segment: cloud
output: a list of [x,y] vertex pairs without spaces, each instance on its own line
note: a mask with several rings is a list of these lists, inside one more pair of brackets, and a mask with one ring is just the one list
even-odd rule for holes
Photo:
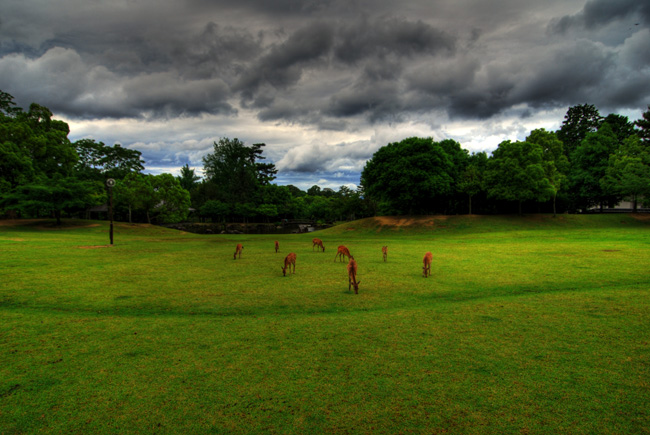
[[565,33],[574,28],[581,28],[590,30],[605,26],[613,22],[619,21],[626,18],[634,18],[642,21],[633,25],[645,24],[643,25],[650,25],[650,5],[647,1],[633,0],[588,0],[581,11],[572,15],[566,15],[560,18],[554,19],[549,26],[549,30],[554,32]]
[[73,117],[86,118],[111,117],[115,118],[130,117],[196,115],[202,113],[234,114],[234,108],[227,102],[231,92],[227,84],[220,79],[185,80],[175,72],[151,73],[142,73],[132,77],[122,77],[102,66],[89,66],[75,50],[57,47],[49,50],[40,57],[32,59],[18,53],[0,58],[0,80],[24,107],[35,101],[57,112],[61,112]]
[[361,170],[366,160],[369,159],[376,150],[372,143],[368,141],[359,141],[361,142],[344,143],[340,143],[336,145],[329,145],[317,142],[294,147],[288,152],[276,164],[277,168],[282,171],[301,172],[309,173],[314,172],[330,171],[334,172],[339,171],[343,166],[349,170],[353,169],[357,171]]

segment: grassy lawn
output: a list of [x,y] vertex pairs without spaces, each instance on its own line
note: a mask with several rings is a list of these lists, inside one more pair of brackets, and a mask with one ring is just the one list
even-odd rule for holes
[[[473,216],[366,219],[305,235],[197,235],[144,225],[115,224],[115,245],[109,248],[106,222],[67,221],[58,229],[49,220],[0,225],[0,434],[42,433],[353,434],[641,434],[650,432],[650,220],[624,215],[588,216],[564,216]],[[358,264],[359,295],[349,292],[345,263],[333,262],[338,244],[347,245]],[[290,252],[297,253],[296,274],[282,277],[283,259]],[[433,253],[432,277],[422,278],[422,257],[427,250]],[[324,240],[325,253],[312,251],[313,236]],[[237,242],[245,246],[241,259],[232,260]],[[388,262],[382,262],[381,245],[388,245]],[[273,240],[280,242],[280,254],[274,251]]]

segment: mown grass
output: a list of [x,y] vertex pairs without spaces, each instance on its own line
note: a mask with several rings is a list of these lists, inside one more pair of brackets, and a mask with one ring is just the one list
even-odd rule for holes
[[[380,433],[609,434],[650,433],[650,301],[650,221],[624,216],[564,216],[556,217],[428,217],[388,220],[370,219],[349,223],[318,233],[326,245],[325,253],[312,252],[311,235],[278,235],[200,236],[148,226],[117,224],[114,247],[96,247],[108,244],[107,226],[104,222],[69,221],[60,229],[46,222],[0,227],[0,433],[283,433]],[[359,264],[360,294],[349,293],[345,264],[333,261],[339,243],[348,246]],[[296,275],[283,277],[280,268],[287,252],[297,253]],[[434,253],[433,277],[422,278],[422,257],[429,250]],[[245,245],[241,260],[231,259],[237,242]],[[389,245],[388,262],[382,262],[381,245]],[[274,253],[273,240],[279,240],[281,253]]]

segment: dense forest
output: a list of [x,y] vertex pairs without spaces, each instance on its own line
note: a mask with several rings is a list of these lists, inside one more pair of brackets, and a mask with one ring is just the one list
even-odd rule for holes
[[610,207],[625,199],[646,207],[650,201],[650,105],[640,120],[633,121],[615,113],[602,118],[596,106],[586,104],[570,107],[559,131],[534,130],[522,141],[504,141],[491,153],[470,153],[452,139],[437,142],[430,138],[409,138],[382,147],[367,162],[361,174],[361,184],[355,191],[343,185],[338,191],[314,185],[305,192],[296,187],[272,184],[278,171],[273,163],[264,163],[264,143],[248,146],[237,139],[221,138],[203,159],[203,180],[186,164],[179,176],[143,174],[145,165],[140,152],[117,144],[109,146],[91,139],[69,140],[69,125],[54,118],[50,110],[33,102],[27,111],[17,107],[10,94],[0,91],[0,216],[9,217],[97,217],[107,209],[107,179],[116,180],[112,192],[116,220],[135,222],[172,223],[189,219],[218,222],[277,222],[287,219],[305,219],[322,222],[352,219],[375,215],[550,212],[577,212]]

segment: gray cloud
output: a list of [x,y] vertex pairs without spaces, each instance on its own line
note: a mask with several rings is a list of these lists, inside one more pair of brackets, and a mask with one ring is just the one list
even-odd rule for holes
[[[635,0],[499,0],[491,3],[483,0],[406,0],[400,3],[389,0],[202,0],[115,2],[72,0],[6,0],[0,3],[0,89],[15,96],[22,108],[37,101],[70,120],[116,121],[112,125],[131,125],[130,129],[115,129],[116,140],[126,145],[139,144],[159,168],[188,160],[199,162],[203,149],[184,151],[195,141],[202,144],[216,136],[250,137],[249,143],[268,142],[271,130],[284,132],[273,155],[279,166],[296,174],[333,171],[346,174],[358,170],[384,137],[369,139],[382,124],[406,136],[415,133],[445,136],[447,123],[475,122],[494,130],[483,137],[501,136],[492,120],[535,115],[536,111],[565,111],[568,106],[589,103],[609,112],[646,108],[650,94],[650,2]],[[150,137],[135,136],[133,129],[155,124],[161,133],[147,132]],[[184,126],[206,120],[198,132]],[[299,144],[290,154],[292,140]]]
[[638,22],[630,22],[627,24],[637,26],[642,24],[646,26],[650,25],[650,3],[642,0],[589,0],[581,11],[572,15],[566,15],[551,22],[549,29],[554,32],[564,33],[573,28],[595,29],[623,19],[629,18],[639,20]]

